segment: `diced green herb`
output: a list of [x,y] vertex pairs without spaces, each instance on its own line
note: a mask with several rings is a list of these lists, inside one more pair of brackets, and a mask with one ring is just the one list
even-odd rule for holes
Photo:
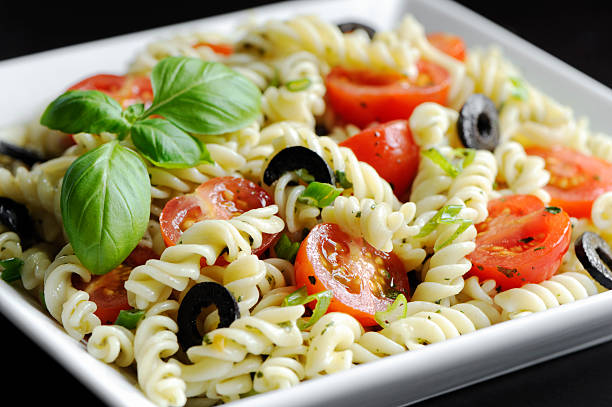
[[523,80],[518,77],[510,77],[509,79],[512,86],[511,95],[514,99],[525,100],[528,98],[528,91]]
[[292,242],[286,234],[283,234],[280,238],[275,246],[275,252],[277,256],[281,258],[289,261],[293,263],[295,259],[301,243],[296,242]]
[[562,210],[561,208],[552,206],[548,206],[544,209],[548,212],[552,214],[557,214],[561,212]]
[[136,328],[139,321],[144,317],[145,311],[134,309],[129,310],[121,310],[117,318],[116,317],[115,325],[119,325],[131,330]]
[[0,260],[0,265],[2,268],[1,278],[5,281],[9,283],[19,280],[21,277],[21,272],[24,262],[21,258],[10,258],[8,259]]
[[348,179],[345,172],[338,170],[335,171],[336,183],[345,189],[349,189],[353,187],[353,185]]
[[323,208],[332,204],[336,198],[342,193],[343,189],[341,188],[337,188],[329,184],[322,183],[314,181],[310,183],[298,198],[298,202],[300,202],[312,206]]
[[289,91],[294,92],[302,91],[310,87],[311,83],[310,79],[306,78],[302,78],[296,80],[290,81],[285,84],[285,86]]
[[305,287],[301,287],[301,288],[286,296],[282,305],[286,306],[303,305],[316,300],[316,305],[311,316],[308,321],[299,320],[297,324],[300,329],[304,330],[308,328],[318,321],[326,312],[333,297],[331,290],[329,290],[309,295]]
[[515,268],[512,269],[503,267],[504,266],[497,266],[497,270],[506,276],[506,277],[511,278],[515,276],[518,272],[519,271]]

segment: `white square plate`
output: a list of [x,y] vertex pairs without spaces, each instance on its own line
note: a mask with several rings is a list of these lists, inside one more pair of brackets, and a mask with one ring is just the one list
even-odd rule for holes
[[[130,61],[149,42],[183,32],[199,30],[227,32],[246,18],[254,16],[259,19],[282,18],[297,14],[315,14],[324,11],[325,17],[334,22],[356,20],[381,28],[394,28],[404,14],[411,13],[430,31],[448,31],[461,35],[469,46],[497,44],[534,85],[563,103],[570,101],[577,114],[589,116],[594,130],[612,133],[607,117],[612,109],[612,91],[606,87],[496,25],[459,5],[445,0],[319,0],[276,4],[259,8],[60,49],[0,62],[0,88],[4,92],[0,104],[0,127],[29,120],[75,79],[102,72],[125,72]],[[600,343],[612,339],[612,291],[522,319],[510,321],[419,350],[390,357],[323,378],[307,381],[291,389],[263,394],[235,402],[235,406],[258,405],[276,406],[323,405],[405,405]],[[87,353],[83,345],[70,338],[40,307],[28,294],[0,282],[0,311],[109,405],[117,406],[152,405],[138,389],[133,370],[119,370],[96,360]]]

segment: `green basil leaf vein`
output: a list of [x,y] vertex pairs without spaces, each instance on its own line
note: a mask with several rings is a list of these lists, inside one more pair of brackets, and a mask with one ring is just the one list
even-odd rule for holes
[[46,109],[41,118],[40,123],[52,129],[71,134],[85,132],[95,134],[107,132],[124,135],[129,131],[130,123],[124,116],[120,104],[109,96],[99,91],[91,90],[73,90],[63,94],[53,101]]
[[84,266],[94,274],[104,274],[119,265],[130,253],[142,237],[146,229],[150,213],[150,183],[145,165],[137,154],[115,141],[111,141],[85,154],[74,161],[65,174],[61,195],[61,209],[65,231],[77,256]]
[[204,144],[194,137],[184,132],[166,120],[158,119],[147,119],[135,123],[131,130],[131,137],[132,141],[142,155],[157,166],[165,168],[184,168],[191,167],[206,162],[212,163],[213,162]]
[[219,134],[237,130],[252,122],[260,113],[261,92],[253,83],[243,76],[220,63],[206,62],[196,58],[170,57],[159,62],[153,69],[151,78],[154,95],[153,104],[142,116],[160,115],[185,131],[197,134]]

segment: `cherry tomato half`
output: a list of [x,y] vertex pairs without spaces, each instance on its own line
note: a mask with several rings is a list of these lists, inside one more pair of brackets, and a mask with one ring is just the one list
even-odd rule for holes
[[386,310],[393,301],[391,293],[402,292],[408,299],[410,294],[407,274],[400,260],[392,253],[386,253],[376,249],[360,238],[352,237],[340,229],[339,225],[328,223],[315,225],[299,248],[295,264],[296,282],[298,286],[306,286],[309,295],[331,289],[334,296],[327,311],[337,311],[347,313],[353,316],[364,326],[375,326],[374,312]]
[[546,169],[550,172],[551,178],[545,189],[551,196],[550,205],[561,207],[571,216],[590,218],[592,205],[595,199],[603,193],[612,190],[612,164],[596,157],[586,155],[562,146],[552,147],[530,147],[525,150],[527,154],[540,156],[546,161]]
[[193,48],[208,47],[214,52],[218,54],[229,56],[230,54],[231,56],[234,51],[233,46],[230,44],[218,44],[206,42],[198,42],[197,44],[193,45]]
[[344,141],[339,145],[348,147],[353,151],[358,159],[367,163],[376,169],[380,176],[392,185],[395,195],[401,197],[410,187],[418,169],[420,148],[414,141],[407,121],[399,120],[368,128]]
[[334,112],[343,120],[363,128],[373,122],[385,122],[398,119],[408,119],[416,106],[425,102],[435,102],[445,106],[450,85],[450,77],[447,71],[441,67],[430,62],[420,60],[418,64],[419,75],[415,82],[411,81],[405,76],[398,73],[377,73],[365,70],[348,70],[338,67],[333,68],[326,78],[327,98]]
[[90,296],[89,300],[97,304],[97,309],[94,314],[100,318],[102,324],[113,324],[121,310],[132,309],[128,302],[127,292],[124,286],[125,281],[129,278],[132,268],[125,265],[121,265],[105,274],[101,275],[93,275],[89,283],[85,283],[75,274],[72,281],[74,288],[87,292]]
[[462,38],[456,35],[442,32],[427,34],[428,41],[435,47],[446,54],[460,61],[465,61],[466,53],[466,46]]
[[[167,246],[175,245],[179,240],[182,232],[194,223],[206,219],[229,219],[250,210],[267,206],[272,204],[272,198],[260,187],[251,181],[236,177],[217,177],[202,184],[196,189],[195,193],[173,198],[165,205],[159,218],[162,235]],[[258,255],[264,252],[274,241],[278,234],[263,234],[263,244],[252,253]]]
[[569,246],[571,238],[571,225],[569,215],[558,208],[545,206],[537,197],[530,195],[513,195],[490,201],[488,206],[489,216],[485,221],[477,225],[476,249],[466,257],[472,262],[472,268],[468,274],[478,276],[480,280],[494,279],[502,290],[519,287],[529,283],[539,283],[550,278],[557,270]]
[[100,74],[89,77],[70,87],[68,90],[97,90],[107,94],[118,101],[124,108],[136,103],[144,103],[146,106],[151,104],[153,100],[153,94],[152,87],[149,77],[129,75],[122,76],[106,74]]

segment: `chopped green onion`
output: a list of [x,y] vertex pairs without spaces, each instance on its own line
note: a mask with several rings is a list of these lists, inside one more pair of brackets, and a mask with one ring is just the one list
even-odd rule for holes
[[301,320],[296,323],[301,330],[304,330],[315,324],[326,312],[333,297],[331,290],[321,292],[310,295],[308,295],[306,287],[301,287],[301,288],[286,296],[283,302],[282,306],[288,306],[303,305],[309,303],[315,299],[317,302],[311,317],[306,322]]
[[297,169],[296,171],[295,169],[295,174],[303,181],[306,183],[310,183],[315,181],[315,177],[309,173],[307,169]]
[[510,77],[509,79],[511,83],[512,87],[511,96],[516,99],[522,100],[526,100],[528,97],[528,91],[524,82],[521,78],[517,77]]
[[303,78],[291,81],[290,81],[285,84],[285,86],[289,91],[294,92],[301,91],[307,89],[311,84],[311,83],[310,79],[306,78]]
[[336,183],[339,184],[342,188],[346,189],[349,189],[353,187],[353,185],[348,179],[345,172],[338,170],[335,171]]
[[0,260],[0,265],[3,269],[2,271],[1,278],[5,281],[9,283],[13,282],[21,278],[21,272],[24,262],[22,259],[16,258],[8,258],[10,259]]
[[476,153],[476,149],[464,148],[456,148],[458,149],[454,149],[454,155],[462,159],[461,164],[462,169],[464,169],[468,166],[474,161]]
[[447,159],[440,151],[435,148],[430,148],[420,153],[424,156],[428,158],[436,164],[450,176],[454,178],[461,172],[450,162]]
[[401,319],[405,318],[407,313],[407,300],[405,296],[399,293],[392,304],[388,307],[386,311],[379,311],[375,313],[375,320],[381,327],[385,328],[389,326],[391,322]]
[[463,207],[464,206],[458,205],[447,205],[442,208],[422,227],[420,231],[416,236],[418,238],[426,237],[437,228],[438,224],[443,223],[453,223],[457,218],[457,216]]
[[437,251],[449,245],[450,244],[465,231],[468,227],[472,225],[473,221],[465,219],[458,219],[453,222],[449,223],[459,223],[459,227],[455,231],[448,239],[441,244],[434,247],[434,251]]
[[115,322],[115,325],[119,325],[124,327],[128,329],[135,329],[139,321],[143,318],[145,313],[143,310],[132,309],[130,310],[121,310]]
[[298,198],[298,202],[317,207],[322,208],[332,204],[336,198],[340,195],[343,190],[342,188],[337,188],[329,184],[322,183],[314,181],[316,182],[311,182]]
[[292,242],[286,234],[283,234],[278,241],[274,248],[275,252],[278,257],[289,261],[293,263],[295,259],[301,243],[296,242]]

